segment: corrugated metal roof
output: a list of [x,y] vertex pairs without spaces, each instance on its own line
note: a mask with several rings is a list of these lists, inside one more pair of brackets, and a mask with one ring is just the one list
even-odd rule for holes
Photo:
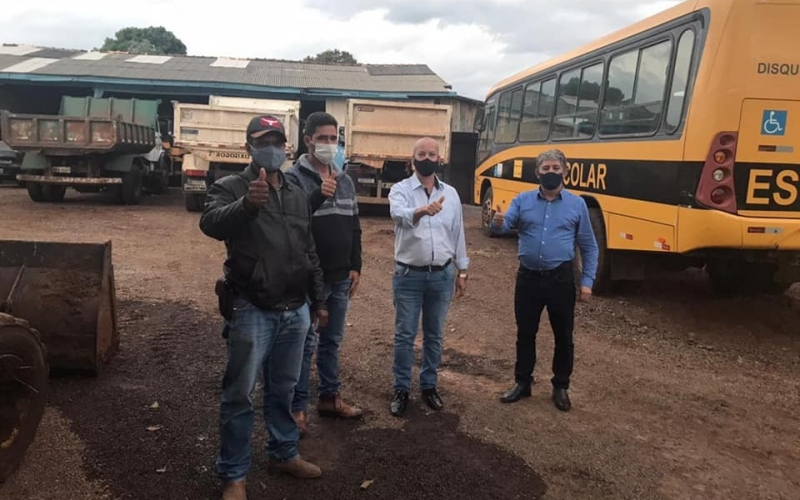
[[[206,82],[210,84],[247,85],[280,88],[295,88],[299,90],[331,90],[400,93],[451,93],[449,85],[425,65],[331,65],[286,61],[264,60],[251,60],[237,68],[235,64],[219,64],[230,59],[211,57],[173,56],[166,60],[162,58],[156,63],[146,62],[156,57],[138,57],[134,63],[130,61],[134,56],[129,54],[109,53],[100,59],[93,53],[58,50],[54,49],[45,53],[52,56],[60,53],[65,56],[43,67],[28,71],[29,75],[135,80],[182,82]],[[44,52],[40,51],[25,55],[0,54],[0,76],[8,69]]]

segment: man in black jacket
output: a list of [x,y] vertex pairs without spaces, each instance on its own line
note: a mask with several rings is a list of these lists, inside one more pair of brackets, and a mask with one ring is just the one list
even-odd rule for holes
[[226,325],[228,363],[224,377],[220,415],[220,451],[216,466],[218,475],[226,482],[222,500],[242,500],[246,498],[244,479],[250,467],[251,442],[254,414],[251,396],[260,372],[267,378],[264,409],[269,436],[268,451],[270,467],[303,478],[319,477],[322,473],[318,467],[303,460],[298,453],[299,432],[291,412],[292,395],[300,374],[305,339],[312,320],[324,326],[327,322],[327,310],[323,296],[323,278],[311,231],[311,211],[307,197],[302,190],[286,181],[280,169],[285,160],[285,131],[280,121],[271,116],[258,116],[251,121],[247,130],[247,147],[253,161],[241,174],[224,177],[211,186],[200,224],[201,230],[210,237],[225,241],[227,256],[224,266],[225,276],[235,295],[232,315]]
[[[336,168],[333,161],[338,143],[338,123],[329,113],[315,112],[308,117],[303,135],[308,150],[287,173],[287,177],[309,194],[313,215],[312,231],[324,276],[324,294],[330,318],[327,326],[319,331],[317,354],[317,368],[319,380],[319,400],[317,408],[319,415],[343,418],[356,418],[362,415],[361,409],[345,403],[339,394],[341,383],[339,377],[339,349],[344,336],[346,315],[349,303],[359,285],[361,266],[361,233],[355,187],[349,176]],[[311,363],[317,341],[317,332],[312,328],[308,333],[300,379],[295,390],[292,411],[302,435],[308,431],[306,413],[309,398],[309,382]]]

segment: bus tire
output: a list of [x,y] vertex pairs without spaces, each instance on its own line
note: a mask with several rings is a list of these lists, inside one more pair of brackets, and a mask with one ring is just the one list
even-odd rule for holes
[[45,349],[36,330],[29,327],[27,322],[6,314],[0,314],[0,355],[4,362],[0,364],[0,415],[0,483],[4,482],[18,467],[23,460],[26,450],[33,441],[44,411],[47,397],[48,369]]
[[[593,292],[601,294],[611,291],[612,287],[612,283],[610,277],[610,266],[609,253],[607,248],[606,229],[601,208],[588,208],[591,225],[594,233],[598,248],[598,262],[596,275],[593,288]],[[576,245],[575,257],[573,262],[576,282],[579,286],[581,284],[583,267],[580,252]]]
[[482,228],[483,232],[490,238],[497,236],[490,230],[490,223],[495,212],[493,204],[493,189],[490,185],[484,193],[481,202],[482,214],[481,212]]

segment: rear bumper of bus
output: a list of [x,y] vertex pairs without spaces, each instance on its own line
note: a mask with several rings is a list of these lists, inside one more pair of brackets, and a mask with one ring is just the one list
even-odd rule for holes
[[708,210],[680,207],[678,218],[678,252],[687,253],[705,249],[754,250],[763,250],[777,252],[800,252],[800,213],[791,212],[781,218],[735,215],[715,210]]

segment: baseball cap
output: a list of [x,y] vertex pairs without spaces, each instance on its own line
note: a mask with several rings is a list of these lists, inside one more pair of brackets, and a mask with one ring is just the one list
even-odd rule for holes
[[252,118],[247,128],[247,139],[260,137],[270,132],[275,132],[281,135],[284,142],[287,140],[284,127],[280,120],[273,116],[269,115],[262,115]]

